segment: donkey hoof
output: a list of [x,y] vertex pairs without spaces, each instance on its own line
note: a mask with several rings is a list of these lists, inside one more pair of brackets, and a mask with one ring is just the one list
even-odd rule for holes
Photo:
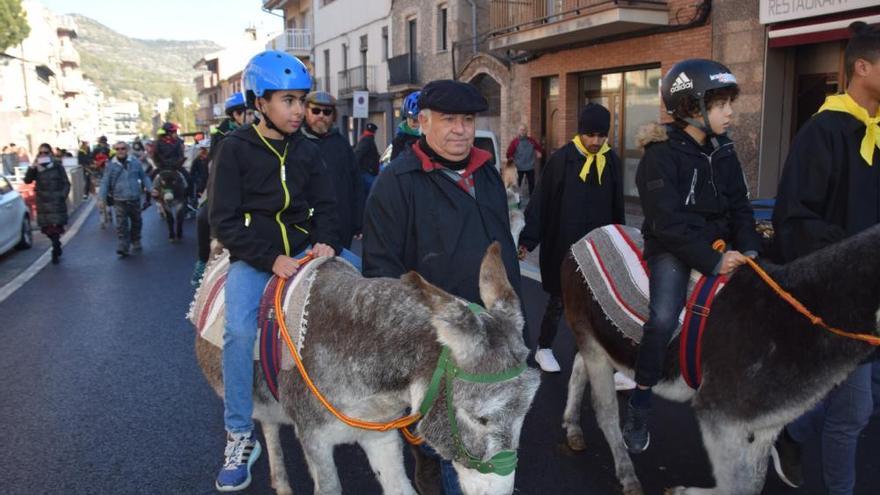
[[586,450],[586,443],[582,433],[572,434],[567,437],[567,443],[569,448],[573,451],[577,452],[581,452]]

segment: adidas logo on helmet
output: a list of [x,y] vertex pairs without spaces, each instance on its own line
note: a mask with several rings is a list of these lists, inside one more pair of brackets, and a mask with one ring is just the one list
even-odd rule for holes
[[687,73],[681,72],[676,78],[670,89],[670,94],[673,94],[683,90],[693,88],[693,81],[685,74]]

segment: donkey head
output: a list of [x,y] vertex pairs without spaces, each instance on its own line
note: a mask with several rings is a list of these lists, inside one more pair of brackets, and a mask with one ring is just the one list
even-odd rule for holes
[[540,381],[537,371],[524,367],[528,351],[520,334],[524,323],[518,297],[509,283],[500,254],[500,245],[496,242],[489,247],[481,265],[479,285],[485,308],[453,296],[430,284],[413,272],[404,276],[404,282],[414,288],[431,311],[438,342],[446,348],[447,359],[442,356],[434,377],[440,376],[436,399],[419,424],[418,433],[445,459],[453,460],[464,492],[470,494],[510,494],[513,490],[516,455],[522,425]]

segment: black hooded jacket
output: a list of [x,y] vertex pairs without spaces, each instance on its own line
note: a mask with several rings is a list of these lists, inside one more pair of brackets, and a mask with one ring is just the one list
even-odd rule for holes
[[[275,150],[274,154],[262,140],[253,126],[247,126],[228,134],[220,150],[210,180],[210,223],[214,235],[230,252],[233,260],[242,260],[260,270],[271,272],[275,259],[280,255],[295,256],[310,244],[321,243],[329,245],[339,253],[341,249],[333,179],[321,160],[318,148],[300,133],[296,133],[286,140],[266,140]],[[279,158],[287,145],[286,159],[282,168]]]
[[793,143],[786,161],[778,191],[773,220],[777,246],[786,262],[805,255],[880,223],[880,150],[874,149],[873,163],[870,167],[859,153],[861,142],[865,134],[865,124],[848,114],[835,111],[824,111],[812,117],[799,131]]
[[541,244],[540,261],[542,287],[550,294],[557,295],[561,294],[560,279],[561,265],[572,244],[594,229],[609,224],[625,224],[622,171],[620,160],[612,149],[605,154],[606,164],[600,185],[595,164],[584,182],[579,176],[585,160],[573,143],[570,142],[552,154],[543,171],[535,193],[526,210],[526,225],[520,236],[520,244],[530,250]]
[[638,166],[636,180],[645,219],[642,230],[645,244],[645,258],[666,252],[673,254],[689,266],[705,274],[712,274],[721,259],[721,254],[711,246],[717,238],[726,241],[729,248],[743,252],[758,252],[761,246],[760,238],[755,229],[755,222],[742,169],[730,139],[725,136],[718,137],[719,148],[712,150],[700,145],[683,130],[673,125],[654,125],[644,132],[641,141],[646,150]]
[[357,162],[354,152],[346,139],[339,133],[336,127],[331,128],[327,134],[318,135],[307,126],[303,126],[302,134],[319,147],[321,157],[331,174],[337,195],[337,212],[339,219],[340,240],[343,247],[350,248],[353,237],[361,232],[363,220],[364,193]]

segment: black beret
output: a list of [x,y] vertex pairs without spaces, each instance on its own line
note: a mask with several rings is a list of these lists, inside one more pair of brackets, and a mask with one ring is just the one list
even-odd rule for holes
[[372,123],[367,123],[365,127],[367,131],[371,132],[375,132],[378,128],[376,124]]
[[610,112],[604,107],[596,103],[588,103],[583,109],[580,114],[578,122],[578,134],[589,134],[596,133],[607,136],[610,128]]
[[488,110],[488,102],[473,85],[459,81],[449,80],[437,80],[429,83],[422,89],[418,102],[420,110],[428,109],[451,114],[473,114]]

